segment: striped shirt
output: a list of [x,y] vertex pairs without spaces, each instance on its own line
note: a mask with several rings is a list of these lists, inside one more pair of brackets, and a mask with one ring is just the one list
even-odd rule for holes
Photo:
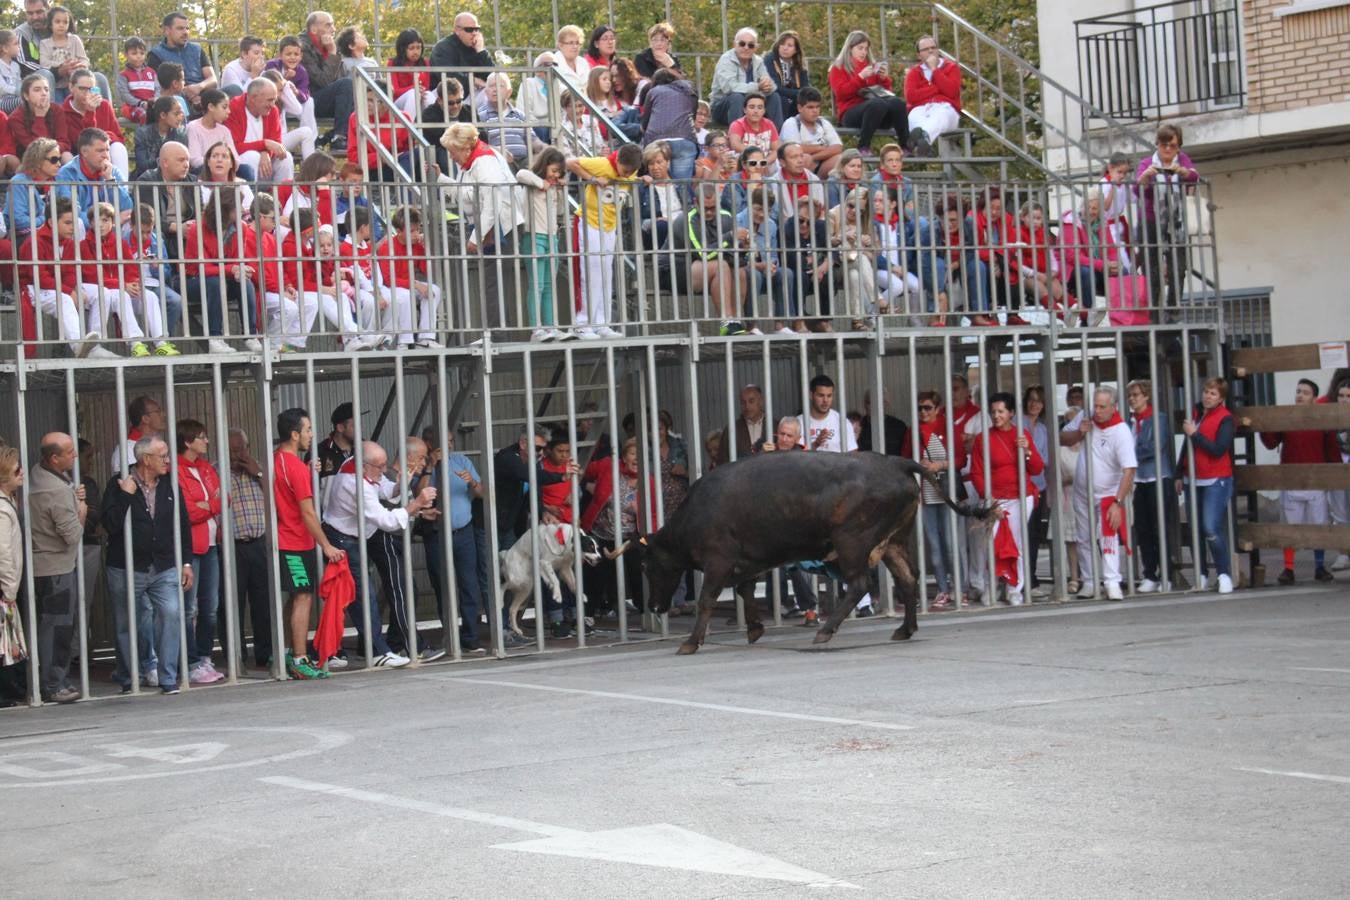
[[230,506],[232,513],[233,536],[237,540],[254,540],[262,537],[266,531],[266,499],[260,479],[231,470],[230,475]]
[[[949,460],[946,448],[936,431],[929,438],[928,444],[923,453],[923,458],[932,462],[945,463]],[[922,499],[925,504],[939,504],[943,502],[943,494],[925,478],[922,482]]]

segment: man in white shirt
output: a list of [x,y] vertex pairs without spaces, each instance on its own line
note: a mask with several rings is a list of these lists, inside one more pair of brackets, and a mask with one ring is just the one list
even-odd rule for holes
[[835,387],[834,383],[829,376],[822,374],[814,377],[809,384],[810,394],[810,409],[807,415],[799,416],[802,446],[809,451],[842,452],[853,452],[858,449],[851,425],[845,423],[837,410],[832,409]]
[[798,114],[785,120],[780,131],[780,141],[800,143],[807,158],[807,168],[823,179],[837,165],[839,156],[843,150],[843,143],[834,126],[826,119],[820,116],[822,96],[816,88],[808,86],[800,89],[797,102]]
[[[1082,585],[1078,598],[1089,598],[1094,595],[1096,577],[1094,544],[1101,548],[1101,578],[1108,600],[1122,601],[1119,533],[1124,533],[1126,519],[1125,504],[1130,496],[1137,467],[1133,434],[1118,412],[1117,394],[1115,388],[1101,387],[1095,390],[1092,416],[1084,412],[1064,430],[1082,432],[1088,452],[1079,454],[1073,489],[1077,533],[1080,537],[1077,548]],[[1095,532],[1090,526],[1095,519],[1097,541],[1081,539]],[[1088,480],[1089,453],[1091,457],[1091,485]]]
[[[355,584],[355,595],[359,603],[363,596],[363,574],[360,564],[360,545],[362,538],[379,532],[404,532],[423,509],[435,505],[436,488],[426,487],[404,507],[391,509],[383,506],[381,484],[387,464],[387,455],[381,446],[371,441],[364,441],[359,464],[355,455],[348,458],[334,475],[326,480],[322,519],[324,532],[333,544],[346,552]],[[408,665],[410,658],[393,652],[384,638],[375,595],[366,592],[365,600],[369,608],[373,659],[370,666],[396,668]],[[365,629],[359,606],[353,604],[350,614],[359,633]],[[360,484],[363,516],[358,514],[357,488]]]

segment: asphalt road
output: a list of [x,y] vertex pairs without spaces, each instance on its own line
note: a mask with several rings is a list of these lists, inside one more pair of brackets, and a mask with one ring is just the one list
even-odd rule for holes
[[12,712],[0,716],[0,843],[5,897],[433,896],[474,898],[967,897],[1335,897],[1350,894],[1350,864],[1344,848],[1350,801],[1350,592],[1335,586],[926,617],[913,642],[890,643],[891,619],[854,620],[821,652],[802,628],[774,629],[754,648],[723,632],[694,657],[676,657],[674,642],[340,676],[327,682],[266,683]]

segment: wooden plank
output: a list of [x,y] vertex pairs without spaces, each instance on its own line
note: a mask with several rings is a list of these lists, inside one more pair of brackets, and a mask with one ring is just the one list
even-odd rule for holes
[[1350,553],[1350,528],[1332,525],[1293,525],[1281,523],[1241,523],[1238,527],[1238,545],[1241,552],[1249,552],[1255,549],[1279,549],[1285,547],[1293,547],[1299,549],[1323,549]]
[[1239,408],[1234,414],[1239,425],[1255,431],[1294,431],[1307,430],[1338,431],[1350,428],[1350,404],[1329,403],[1323,404]]
[[1253,373],[1270,373],[1321,369],[1318,343],[1255,348],[1237,349],[1233,354],[1232,364],[1235,375],[1240,378]]
[[1264,490],[1350,490],[1350,466],[1342,463],[1324,463],[1320,464],[1255,465],[1241,465],[1236,467],[1235,474],[1236,488],[1241,491]]

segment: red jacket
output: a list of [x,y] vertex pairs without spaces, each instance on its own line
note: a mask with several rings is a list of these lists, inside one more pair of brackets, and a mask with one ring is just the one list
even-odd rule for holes
[[218,277],[227,275],[227,269],[244,261],[244,248],[236,244],[233,238],[238,232],[233,232],[230,240],[225,241],[201,225],[196,219],[185,224],[182,234],[182,249],[181,260],[184,265],[184,277]]
[[355,599],[356,591],[348,557],[344,557],[336,562],[326,564],[319,588],[319,595],[322,602],[322,609],[316,629],[314,642],[318,659],[325,662],[341,648],[345,620],[344,611]]
[[14,138],[10,130],[8,123],[8,117],[0,110],[0,155],[12,155],[17,156]]
[[1286,432],[1261,432],[1260,437],[1265,448],[1273,450],[1280,448],[1280,464],[1329,463],[1342,463],[1336,432],[1307,430]]
[[425,246],[420,242],[407,243],[392,233],[376,246],[374,254],[377,259],[383,285],[390,287],[411,288],[413,280],[426,280],[427,271],[426,252]]
[[31,124],[27,122],[23,105],[9,115],[7,122],[10,135],[17,155],[21,157],[28,145],[38,138],[46,137],[55,140],[62,152],[72,152],[72,142],[69,134],[68,120],[59,107],[51,107],[47,117],[33,119]]
[[[191,527],[193,554],[198,555],[206,553],[210,545],[210,520],[218,518],[221,514],[220,481],[215,469],[206,458],[199,458],[193,462],[188,461],[181,453],[177,459],[177,471],[180,493],[187,510],[187,516]],[[210,508],[204,509],[199,506],[201,502],[206,502]],[[189,470],[195,471],[196,477]]]
[[1105,219],[1100,219],[1092,226],[1100,231],[1098,252],[1094,253],[1087,225],[1081,223],[1073,212],[1066,212],[1061,221],[1059,239],[1059,259],[1061,272],[1068,272],[1071,267],[1090,267],[1097,272],[1105,272],[1107,262],[1119,262],[1120,256],[1113,229]]
[[257,258],[255,281],[256,288],[265,293],[280,294],[284,281],[276,237],[273,232],[260,232],[251,225],[245,224],[241,230],[243,246],[250,259]]
[[419,87],[423,91],[430,90],[430,78],[429,63],[424,59],[416,63],[402,63],[390,58],[387,64],[392,70],[389,75],[392,96],[396,98],[415,87]]
[[339,252],[342,259],[349,262],[344,268],[354,269],[359,268],[365,278],[373,282],[374,276],[372,249],[368,243],[363,247],[357,248],[350,234],[342,243],[339,248]]
[[21,247],[18,256],[18,277],[21,285],[32,285],[35,271],[37,279],[37,287],[41,290],[57,290],[73,296],[79,284],[80,267],[73,264],[58,266],[31,265],[33,260],[50,263],[60,260],[74,260],[76,247],[74,239],[63,240],[56,248],[52,224],[48,221],[30,234]]
[[905,76],[904,91],[906,103],[910,110],[925,104],[935,102],[946,102],[953,106],[957,111],[961,111],[961,73],[959,65],[949,61],[945,62],[934,71],[931,82],[924,74],[922,65],[916,65],[910,68]]
[[[367,139],[358,138],[357,116],[355,112],[349,117],[347,143],[347,161],[357,165],[361,163],[360,148],[365,147],[366,165],[370,171],[378,171],[384,164],[375,145]],[[377,115],[372,125],[380,144],[392,151],[396,157],[408,149],[409,136],[407,131],[403,126],[394,124],[392,114]]]
[[1007,265],[1007,243],[1018,238],[1020,231],[1011,214],[1005,212],[1001,218],[997,235],[986,212],[981,211],[974,213],[975,231],[975,241],[978,248],[977,253],[980,260],[990,263],[996,259],[1004,268],[1004,276],[1011,285],[1019,284],[1020,274],[1018,267]]
[[[558,519],[563,522],[570,523],[572,514],[571,497],[572,483],[571,478],[552,484],[539,486],[539,503],[541,507],[546,506],[558,508]],[[565,474],[566,468],[557,468],[546,459],[540,465],[544,470],[558,474]]]
[[77,144],[80,133],[87,128],[100,128],[108,134],[111,143],[124,143],[122,131],[110,102],[100,102],[93,112],[81,113],[74,109],[72,97],[67,97],[62,107],[62,111],[66,118],[67,133]]
[[334,284],[334,260],[326,260],[320,261],[316,255],[315,245],[312,237],[303,239],[295,232],[290,232],[281,244],[281,256],[285,261],[283,265],[283,283],[299,291],[308,292],[319,292],[321,283]]
[[241,154],[252,151],[267,152],[264,141],[269,140],[280,143],[282,139],[281,122],[281,109],[275,105],[263,119],[263,127],[262,140],[247,141],[246,137],[248,129],[248,118],[245,105],[246,95],[241,95],[230,100],[230,113],[225,123],[232,135],[237,153]]
[[1050,247],[1051,239],[1045,226],[1034,230],[1027,226],[1021,226],[1018,233],[1018,240],[1028,246],[1019,248],[1018,257],[1019,264],[1031,268],[1042,275],[1053,275]]
[[1036,497],[1038,492],[1030,477],[1044,472],[1044,463],[1028,432],[1015,426],[1004,432],[994,429],[976,436],[970,452],[970,482],[975,492],[983,497],[985,488],[985,476],[983,444],[987,436],[989,440],[989,453],[991,497],[997,499],[1016,499],[1018,495],[1018,455],[1022,450],[1015,445],[1019,436],[1026,437],[1028,443],[1025,467],[1027,497]]
[[874,73],[864,80],[856,74],[866,67],[866,62],[859,64],[849,60],[853,64],[851,69],[845,70],[837,66],[831,66],[828,72],[828,79],[834,98],[835,120],[841,123],[846,112],[853,107],[865,102],[865,98],[861,96],[861,92],[865,87],[878,86],[891,89],[893,81],[889,76]]
[[[97,237],[97,233],[91,226],[80,245],[80,252],[84,263],[81,267],[81,279],[84,284],[101,284],[104,288],[118,289],[141,280],[140,266],[134,262],[137,255],[134,247],[122,239],[116,227],[101,239]],[[118,259],[128,261],[119,265]]]

